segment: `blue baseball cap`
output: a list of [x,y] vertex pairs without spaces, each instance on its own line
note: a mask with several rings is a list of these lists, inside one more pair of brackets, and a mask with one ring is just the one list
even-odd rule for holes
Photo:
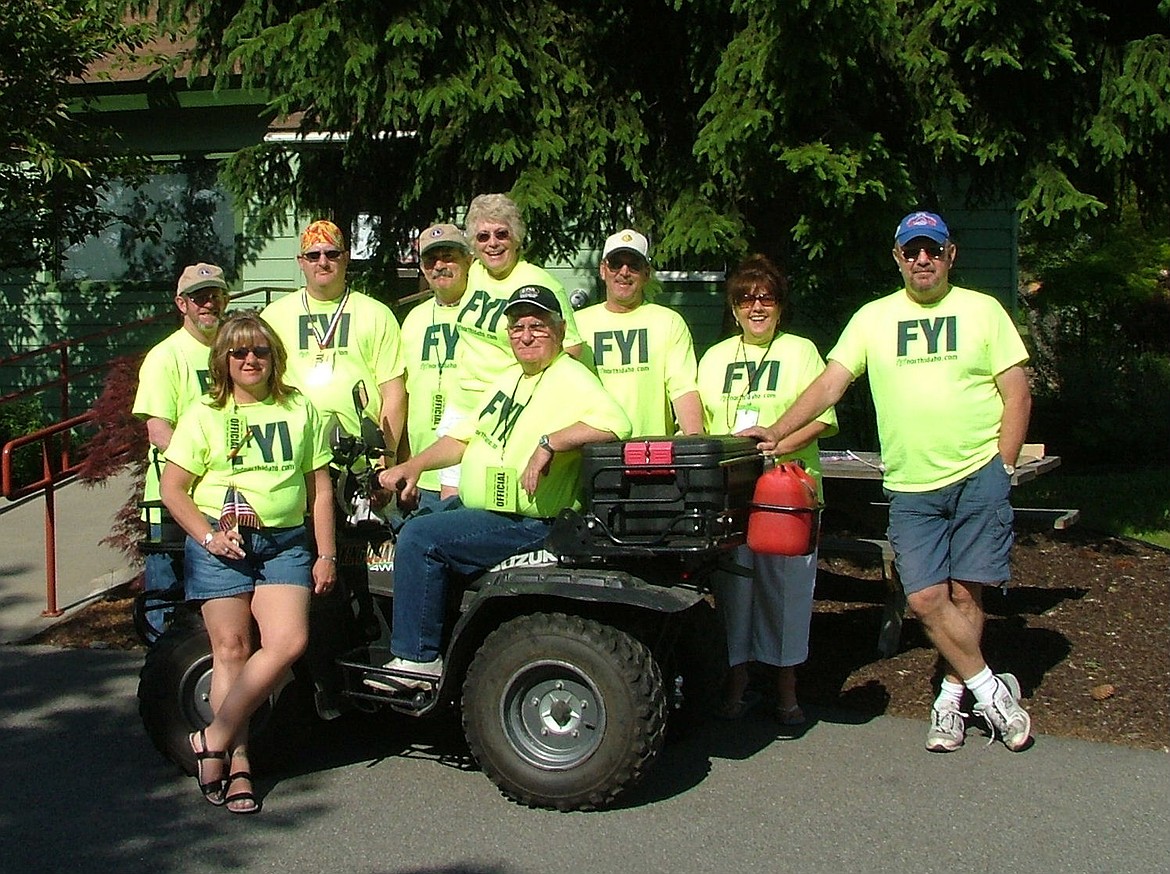
[[895,235],[895,244],[901,246],[918,237],[924,237],[941,244],[946,242],[949,238],[949,229],[941,217],[931,212],[918,211],[905,216],[898,225]]

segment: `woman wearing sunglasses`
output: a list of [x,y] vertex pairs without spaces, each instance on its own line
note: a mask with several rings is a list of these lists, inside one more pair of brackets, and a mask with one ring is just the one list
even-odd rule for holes
[[[760,422],[773,422],[826,367],[813,342],[782,330],[791,319],[787,279],[765,255],[751,255],[729,277],[726,288],[728,304],[739,328],[736,335],[711,347],[698,364],[698,382],[708,434],[737,433]],[[731,553],[732,560],[714,576],[716,601],[725,622],[730,669],[719,716],[736,719],[761,698],[749,690],[748,663],[752,661],[777,668],[775,716],[783,725],[799,725],[806,720],[797,700],[795,667],[807,659],[817,555],[790,557],[755,554],[745,545]],[[820,485],[818,438],[837,433],[836,417],[832,408],[776,446],[777,461],[800,459]]]
[[[331,458],[321,417],[304,395],[284,383],[286,352],[275,332],[253,311],[233,314],[221,327],[209,356],[211,389],[206,397],[180,417],[167,452],[161,484],[163,502],[186,532],[185,563],[187,600],[199,602],[212,645],[213,667],[210,700],[214,721],[190,737],[201,793],[211,803],[242,815],[259,811],[246,751],[248,722],[307,644],[310,593],[325,594],[336,584],[336,564],[331,485],[327,467]],[[314,538],[307,537],[306,514],[311,518]]]

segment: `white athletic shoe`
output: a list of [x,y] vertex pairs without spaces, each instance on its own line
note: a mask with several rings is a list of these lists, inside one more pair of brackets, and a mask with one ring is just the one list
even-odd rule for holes
[[1011,673],[996,674],[997,684],[991,704],[975,704],[974,711],[981,715],[993,732],[993,740],[997,735],[1010,751],[1021,751],[1027,747],[1030,736],[1031,723],[1030,716],[1019,704],[1020,688],[1018,681]]
[[392,692],[433,687],[442,674],[443,662],[441,656],[429,662],[418,662],[396,657],[383,665],[385,669],[406,671],[423,676],[417,677],[388,677],[380,675],[368,675],[362,680],[365,685],[378,690]]
[[926,741],[926,750],[934,752],[951,752],[964,745],[965,733],[964,715],[952,701],[946,701],[940,709],[937,701],[932,707],[931,716],[931,724]]

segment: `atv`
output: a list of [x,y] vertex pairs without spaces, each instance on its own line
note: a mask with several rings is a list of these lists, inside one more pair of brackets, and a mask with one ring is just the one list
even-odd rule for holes
[[[723,551],[743,541],[752,488],[764,465],[753,440],[732,437],[654,438],[594,445],[583,452],[583,510],[565,510],[555,519],[543,549],[511,558],[476,577],[452,580],[445,627],[442,675],[436,678],[386,668],[393,589],[393,544],[402,519],[370,513],[372,460],[383,452],[376,425],[365,419],[361,437],[333,432],[339,517],[339,584],[331,594],[313,600],[309,646],[285,682],[253,719],[250,747],[255,757],[292,748],[303,720],[385,708],[417,718],[459,710],[468,747],[483,771],[507,797],[524,804],[567,811],[605,808],[637,784],[651,768],[663,745],[668,723],[705,704],[719,677],[721,636],[707,592],[710,575]],[[182,604],[167,629],[148,650],[138,689],[140,715],[153,744],[190,774],[196,765],[186,735],[210,722],[211,648],[198,610]],[[390,691],[375,690],[363,682],[373,677]],[[421,689],[394,681],[425,680]]]

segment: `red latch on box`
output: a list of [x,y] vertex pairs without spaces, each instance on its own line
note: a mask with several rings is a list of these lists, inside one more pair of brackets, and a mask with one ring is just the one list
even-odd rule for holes
[[629,441],[623,447],[623,461],[626,468],[624,472],[628,475],[644,475],[673,474],[674,452],[674,444],[668,440],[661,441]]

